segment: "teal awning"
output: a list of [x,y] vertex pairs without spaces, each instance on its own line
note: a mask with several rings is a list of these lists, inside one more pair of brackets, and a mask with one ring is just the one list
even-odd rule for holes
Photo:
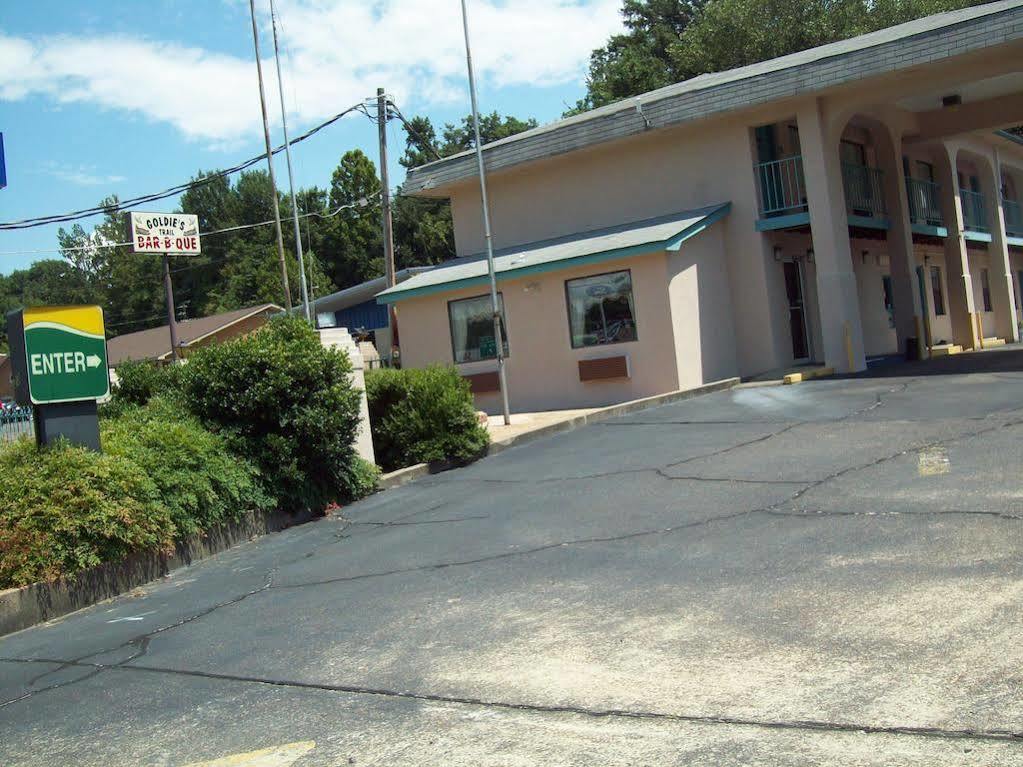
[[[498,282],[525,276],[654,252],[678,250],[686,240],[698,234],[729,213],[731,202],[708,207],[504,249],[495,252],[495,269]],[[393,303],[404,299],[477,285],[486,285],[489,280],[487,262],[482,254],[443,264],[432,270],[415,276],[377,295],[377,303]]]

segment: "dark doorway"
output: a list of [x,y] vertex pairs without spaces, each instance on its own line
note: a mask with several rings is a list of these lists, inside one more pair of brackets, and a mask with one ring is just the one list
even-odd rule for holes
[[793,358],[797,361],[808,360],[809,352],[805,317],[804,296],[802,276],[799,264],[793,261],[783,262],[786,291],[789,307],[789,316],[792,341]]

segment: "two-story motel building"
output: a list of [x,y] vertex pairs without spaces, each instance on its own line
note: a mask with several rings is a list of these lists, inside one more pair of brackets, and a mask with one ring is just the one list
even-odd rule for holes
[[[736,70],[703,76],[495,142],[484,149],[507,352],[508,389],[514,411],[602,405],[809,362],[823,363],[841,372],[863,370],[868,357],[918,350],[924,356],[1019,339],[1023,294],[1023,141],[1003,130],[1023,123],[1023,0],[1009,0],[928,18]],[[377,301],[395,304],[405,366],[452,362],[472,381],[480,407],[493,411],[498,404],[486,261],[479,256],[484,246],[475,157],[463,153],[409,171],[405,192],[451,198],[458,259],[382,292]]]

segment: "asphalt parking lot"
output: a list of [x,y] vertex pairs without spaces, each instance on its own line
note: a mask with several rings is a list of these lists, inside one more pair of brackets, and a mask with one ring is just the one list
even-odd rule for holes
[[813,382],[793,387],[741,388],[631,414],[517,447],[473,465],[370,497],[332,517],[251,542],[120,598],[0,640],[0,765],[182,765],[267,749],[260,765],[912,765],[1017,765],[1023,760],[1023,366],[1008,352],[991,356],[971,375],[935,366],[903,366],[873,377]]

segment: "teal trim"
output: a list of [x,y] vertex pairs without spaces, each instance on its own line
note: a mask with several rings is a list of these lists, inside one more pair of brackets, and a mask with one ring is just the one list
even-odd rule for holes
[[1007,236],[1006,239],[1007,244],[1018,247],[1023,247],[1023,237]]
[[809,222],[809,212],[802,212],[793,214],[768,218],[762,218],[757,220],[755,226],[756,231],[769,231],[789,228],[807,225]]
[[966,240],[989,243],[992,242],[992,237],[989,233],[970,230],[966,230],[962,233]]
[[887,218],[859,216],[855,215],[848,215],[848,225],[852,226],[882,230],[888,230],[890,227],[890,222]]
[[946,227],[942,226],[935,226],[926,224],[912,223],[911,228],[912,232],[916,234],[934,236],[943,238],[948,236],[948,231]]
[[[731,207],[731,202],[722,205],[693,224],[667,240],[662,240],[539,264],[498,271],[495,278],[499,282],[531,275],[559,271],[574,267],[601,263],[607,261],[665,251],[677,251],[685,241],[695,236],[727,215]],[[377,304],[389,304],[410,298],[448,292],[462,288],[489,284],[489,276],[487,274],[410,289],[376,297]]]

